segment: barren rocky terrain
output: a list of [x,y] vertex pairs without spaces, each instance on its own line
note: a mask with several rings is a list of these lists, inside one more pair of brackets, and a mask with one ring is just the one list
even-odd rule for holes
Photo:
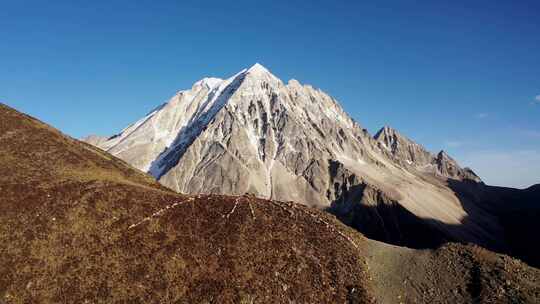
[[149,176],[131,168],[124,162],[96,148],[65,136],[53,128],[0,104],[0,208],[0,302],[7,303],[391,303],[538,303],[540,299],[540,271],[514,259],[473,246],[453,244],[434,250],[413,250],[369,240],[328,213],[297,204],[259,199],[252,196],[179,195],[161,186]]

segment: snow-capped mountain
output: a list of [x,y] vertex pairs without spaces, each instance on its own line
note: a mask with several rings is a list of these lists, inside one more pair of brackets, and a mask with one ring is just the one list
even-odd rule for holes
[[[163,185],[180,192],[191,193],[254,194],[261,197],[285,201],[294,201],[321,208],[331,207],[336,213],[347,217],[360,201],[366,206],[397,205],[418,219],[429,219],[432,227],[453,239],[480,243],[487,242],[502,246],[492,235],[500,232],[497,220],[475,205],[464,207],[456,193],[448,186],[448,179],[476,183],[482,181],[469,169],[463,169],[444,152],[434,155],[389,127],[384,127],[374,138],[347,114],[335,99],[320,90],[294,80],[284,83],[259,63],[227,79],[205,78],[195,83],[191,89],[180,91],[166,103],[158,107],[141,119],[108,139],[93,137],[90,142],[157,178]],[[380,229],[385,230],[384,223],[379,223]],[[464,228],[455,229],[458,224]]]

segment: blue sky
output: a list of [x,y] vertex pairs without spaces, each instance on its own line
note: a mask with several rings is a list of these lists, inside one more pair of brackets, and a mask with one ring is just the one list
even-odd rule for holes
[[540,1],[190,1],[2,1],[0,6],[0,101],[45,121],[74,137],[80,137],[90,133],[109,134],[116,132],[174,94],[177,90],[191,87],[192,83],[205,76],[227,77],[259,61],[284,81],[292,78],[319,87],[339,100],[350,114],[373,133],[387,123],[435,152],[443,148],[464,164],[470,166],[490,184],[524,187],[540,181]]

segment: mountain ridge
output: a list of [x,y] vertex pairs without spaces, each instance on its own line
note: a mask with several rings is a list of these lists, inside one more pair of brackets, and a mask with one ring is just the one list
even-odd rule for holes
[[421,145],[408,138],[392,127],[386,125],[377,132],[373,137],[380,145],[384,149],[390,152],[391,156],[401,164],[407,166],[412,166],[421,171],[424,171],[448,178],[471,180],[475,182],[482,183],[481,178],[476,175],[472,169],[468,168],[461,168],[458,163],[443,150],[435,154],[431,153]]
[[[291,79],[286,84],[261,65],[255,65],[224,80],[199,81],[191,89],[181,91],[170,99],[164,106],[146,116],[115,137],[98,146],[138,168],[157,177],[160,183],[177,192],[239,195],[250,193],[259,197],[285,201],[293,201],[317,208],[330,210],[356,228],[371,226],[382,232],[385,221],[376,220],[380,210],[395,210],[388,213],[393,222],[413,220],[409,230],[399,231],[405,237],[387,239],[374,232],[373,237],[392,243],[408,246],[417,246],[402,240],[412,240],[420,227],[425,227],[433,239],[473,243],[506,253],[509,245],[499,216],[486,208],[483,195],[475,195],[475,199],[465,198],[458,189],[483,186],[480,178],[471,169],[463,168],[443,151],[433,155],[423,147],[388,127],[372,136],[347,114],[335,99],[320,90]],[[348,216],[344,211],[362,209],[374,205],[373,217]]]

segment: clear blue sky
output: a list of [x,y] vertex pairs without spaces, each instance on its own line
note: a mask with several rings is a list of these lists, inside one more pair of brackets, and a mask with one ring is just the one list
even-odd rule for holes
[[434,151],[444,149],[463,163],[472,166],[488,183],[521,187],[540,182],[540,95],[540,46],[540,1],[528,1],[227,1],[3,1],[0,8],[0,101],[45,121],[74,137],[80,137],[90,133],[113,134],[174,94],[177,90],[191,87],[192,83],[205,76],[227,77],[259,61],[284,81],[294,78],[321,88],[338,99],[349,113],[372,132],[387,123]]

